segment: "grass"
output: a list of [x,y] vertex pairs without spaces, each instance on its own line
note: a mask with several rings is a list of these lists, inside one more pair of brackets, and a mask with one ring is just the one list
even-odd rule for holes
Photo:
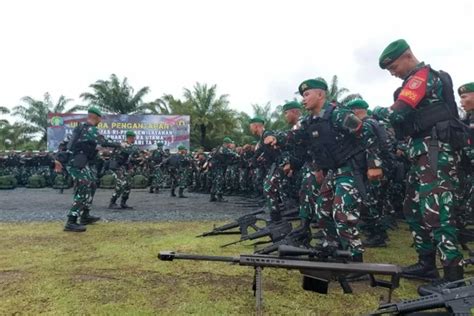
[[[218,246],[235,238],[230,236],[195,238],[196,235],[213,227],[211,222],[176,222],[154,223],[120,222],[101,223],[90,227],[85,234],[64,233],[60,222],[44,223],[0,223],[0,314],[21,314],[34,315],[42,313],[52,315],[118,315],[194,314],[203,315],[253,314],[255,310],[252,290],[253,272],[250,268],[217,263],[181,261],[161,262],[156,258],[159,250],[173,250],[198,254],[233,255],[252,252],[251,245],[239,245],[222,249]],[[377,307],[381,295],[386,296],[386,290],[357,284],[357,294],[345,295],[334,283],[328,296],[302,291],[300,287],[301,278],[298,272],[273,269],[264,269],[264,298],[266,314],[310,315],[350,315],[367,313]],[[364,261],[402,264],[412,263],[416,258],[415,250],[409,248],[412,239],[405,227],[391,233],[390,247],[384,249],[368,250]],[[395,291],[394,299],[415,297],[417,282],[402,280],[400,288]]]

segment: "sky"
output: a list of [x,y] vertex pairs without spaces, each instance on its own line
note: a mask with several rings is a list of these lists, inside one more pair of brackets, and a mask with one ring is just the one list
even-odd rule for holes
[[345,1],[339,0],[325,1],[256,1],[171,0],[166,1],[46,0],[17,0],[0,2],[0,105],[11,108],[19,104],[23,95],[41,99],[45,92],[49,92],[55,101],[61,94],[74,99],[72,104],[84,104],[78,95],[88,90],[89,85],[99,79],[106,79],[113,73],[126,78],[136,90],[146,85],[152,90],[145,100],[150,102],[166,93],[181,97],[184,87],[190,88],[197,82],[217,85],[219,94],[228,94],[231,108],[251,114],[251,104],[271,102],[274,107],[294,97],[298,86],[304,79],[320,77],[330,80],[335,73],[339,78],[339,85],[363,96],[371,106],[390,106],[393,92],[402,82],[378,67],[378,56],[391,41],[402,38],[407,40],[418,59],[429,63],[435,69],[448,71],[453,78],[455,88],[464,83],[474,81],[474,43],[472,36],[474,13],[474,1],[404,1]]

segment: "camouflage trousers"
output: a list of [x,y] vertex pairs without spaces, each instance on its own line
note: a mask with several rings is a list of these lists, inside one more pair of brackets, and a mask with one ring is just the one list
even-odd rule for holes
[[317,168],[311,163],[305,163],[301,171],[302,176],[299,193],[299,217],[306,219],[315,219],[315,210],[317,197],[321,186],[318,184],[317,179],[315,173]]
[[212,170],[211,177],[212,177],[211,194],[216,195],[222,195],[223,193],[224,185],[224,181],[225,169],[221,168],[215,168]]
[[413,236],[417,253],[432,252],[438,249],[440,253],[443,266],[452,266],[461,265],[462,255],[457,246],[457,233],[454,210],[454,194],[458,185],[458,177],[457,166],[459,158],[455,153],[441,150],[438,155],[438,166],[436,174],[431,169],[427,153],[420,155],[413,161],[407,176],[407,190],[404,202],[404,214]]
[[278,220],[280,216],[280,209],[279,205],[280,199],[281,181],[285,175],[282,169],[275,164],[271,166],[271,167],[263,183],[263,194],[265,198],[268,208],[270,212],[270,217]]
[[124,167],[121,167],[115,170],[112,170],[112,174],[116,182],[114,192],[112,196],[112,200],[116,202],[119,197],[124,201],[128,200],[130,194],[131,188],[131,176]]
[[186,168],[181,168],[177,170],[170,171],[171,183],[171,188],[172,190],[176,188],[177,187],[184,190],[187,186],[189,177],[189,170]]
[[319,196],[317,197],[316,210],[316,217],[320,226],[323,230],[325,237],[323,242],[323,246],[333,246],[342,248],[344,250],[350,250],[353,255],[361,254],[363,250],[362,244],[357,226],[359,221],[361,204],[362,200],[356,186],[354,177],[349,170],[344,172],[336,172],[333,177],[327,176],[321,187]]
[[69,211],[68,216],[79,217],[84,210],[90,210],[96,188],[96,179],[94,175],[89,166],[85,166],[85,167],[81,169],[70,166],[72,167],[67,167],[69,175],[73,178],[76,186],[75,188],[72,207]]
[[163,174],[160,168],[158,167],[157,167],[153,170],[151,187],[157,189],[161,188],[163,183]]
[[367,184],[367,196],[365,204],[363,208],[365,212],[364,221],[366,225],[366,231],[371,235],[384,235],[388,227],[388,223],[386,222],[387,216],[393,214],[393,207],[390,200],[387,197],[387,191],[389,182],[385,177],[384,179],[373,181],[369,181]]

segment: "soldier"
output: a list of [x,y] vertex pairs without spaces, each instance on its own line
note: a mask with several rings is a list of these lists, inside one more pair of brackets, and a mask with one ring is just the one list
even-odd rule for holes
[[252,134],[260,138],[255,148],[254,161],[254,166],[257,168],[256,185],[258,188],[262,182],[263,186],[263,195],[265,198],[270,214],[270,222],[280,222],[282,219],[279,203],[280,196],[279,191],[283,171],[278,167],[278,160],[281,155],[280,147],[275,144],[269,144],[264,141],[267,137],[274,135],[274,132],[265,130],[263,118],[257,117],[250,120],[250,130]]
[[162,184],[163,176],[160,166],[162,162],[164,157],[164,153],[163,148],[164,144],[161,142],[156,143],[157,147],[156,149],[152,151],[150,158],[150,165],[152,172],[152,182],[150,186],[149,192],[151,193],[156,192],[154,193],[159,193],[160,188]]
[[232,140],[228,137],[223,138],[223,145],[217,148],[210,161],[210,167],[212,170],[212,176],[213,174],[210,196],[210,202],[223,202],[224,176],[226,168],[232,160],[237,159],[237,154],[230,149],[232,145]]
[[368,115],[369,104],[364,100],[360,99],[356,99],[349,102],[346,106],[349,109],[362,121],[371,125],[375,133],[377,141],[377,145],[381,152],[380,156],[383,160],[384,174],[382,178],[372,181],[366,182],[367,193],[367,197],[364,204],[364,210],[367,214],[365,220],[365,226],[368,233],[368,239],[363,241],[364,247],[385,247],[388,236],[386,231],[387,227],[384,222],[384,218],[387,214],[391,214],[393,208],[388,199],[386,199],[386,194],[389,182],[387,176],[391,170],[387,170],[394,165],[392,163],[392,145],[389,139],[385,128]]
[[[464,176],[465,174],[464,185],[465,189],[461,200],[464,207],[463,212],[460,217],[460,225],[463,229],[469,224],[474,223],[474,81],[463,85],[457,89],[461,100],[461,105],[466,113],[466,117],[463,121],[469,127],[471,143],[470,141],[471,146],[466,146],[462,151],[462,162],[461,164]],[[474,255],[471,250],[469,255],[473,256]]]
[[178,153],[170,156],[164,160],[163,165],[167,167],[171,180],[171,196],[176,198],[175,190],[177,186],[179,189],[178,198],[188,198],[184,194],[184,190],[187,185],[188,176],[189,172],[189,168],[191,164],[191,160],[187,154],[187,148],[183,145],[178,145]]
[[113,152],[109,164],[109,168],[112,170],[116,183],[114,192],[110,201],[109,208],[113,209],[118,207],[116,202],[120,196],[121,198],[120,208],[125,209],[132,209],[133,207],[127,205],[127,201],[129,197],[131,189],[131,174],[133,166],[133,161],[138,159],[140,153],[139,148],[135,145],[136,133],[130,130],[126,132],[126,141],[121,148],[117,149]]
[[[303,104],[310,113],[301,124],[301,128],[288,133],[285,141],[307,147],[318,169],[315,173],[326,178],[320,189],[320,194],[317,199],[316,214],[324,233],[325,241],[322,246],[331,246],[351,251],[353,260],[357,262],[363,262],[363,249],[358,230],[359,210],[362,199],[360,191],[364,190],[362,179],[365,175],[370,179],[378,179],[383,175],[380,158],[378,156],[373,133],[369,125],[365,124],[346,108],[332,106],[325,97],[328,89],[326,82],[320,79],[309,79],[300,84],[299,91],[303,98]],[[302,217],[301,231],[309,231],[309,222]],[[277,137],[271,136],[265,139],[265,143],[273,145],[277,143]]]
[[[99,217],[90,216],[90,209],[92,201],[93,193],[96,187],[96,180],[93,175],[89,166],[89,162],[93,160],[97,154],[96,150],[97,144],[106,147],[120,147],[120,144],[107,141],[103,136],[99,134],[97,126],[100,123],[102,114],[98,108],[92,107],[88,109],[87,122],[83,123],[74,129],[72,137],[68,144],[68,148],[72,153],[72,158],[67,167],[69,173],[75,181],[77,185],[74,195],[74,201],[68,215],[68,219],[65,226],[64,231],[79,232],[87,231],[85,225],[93,223],[99,220]],[[80,215],[81,219],[78,225],[77,220]]]
[[451,125],[456,123],[457,112],[451,79],[447,73],[435,71],[430,66],[418,61],[406,41],[401,39],[393,42],[386,47],[379,58],[379,67],[387,70],[393,75],[403,80],[402,88],[395,102],[390,108],[390,120],[400,135],[408,138],[408,157],[412,163],[407,178],[407,189],[404,204],[404,214],[414,237],[415,247],[419,257],[418,262],[403,269],[403,275],[409,278],[438,279],[438,272],[436,268],[436,248],[440,252],[445,278],[428,286],[421,286],[418,292],[422,295],[438,290],[440,283],[463,279],[462,253],[458,250],[456,227],[453,209],[453,199],[458,183],[458,169],[459,155],[455,152],[456,139],[449,139]]

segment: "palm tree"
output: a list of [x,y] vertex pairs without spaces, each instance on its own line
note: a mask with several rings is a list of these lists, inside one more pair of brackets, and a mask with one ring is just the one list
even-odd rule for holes
[[12,125],[8,123],[0,125],[0,149],[4,150],[15,149],[19,149],[23,147],[28,144],[32,144],[32,138],[34,131],[31,126],[24,123],[17,122]]
[[[217,130],[222,135],[233,132],[237,126],[235,118],[236,112],[229,109],[228,95],[224,95],[216,96],[217,85],[209,86],[205,84],[196,83],[192,90],[184,88],[184,93],[185,103],[190,104],[191,124],[192,126],[191,141],[197,141],[201,147],[208,148],[217,142]],[[213,131],[213,140],[209,139],[209,131]]]
[[24,124],[30,129],[32,133],[39,133],[41,137],[38,143],[38,147],[46,144],[47,137],[48,117],[48,113],[71,113],[79,110],[83,110],[84,106],[74,106],[66,110],[67,105],[73,100],[61,95],[56,103],[54,103],[49,93],[45,93],[43,100],[38,100],[28,96],[23,97],[21,100],[24,104],[19,105],[13,108],[13,115],[21,118],[25,121]]
[[328,85],[327,100],[331,101],[330,102],[334,101],[339,102],[342,96],[343,95],[349,92],[349,89],[345,88],[340,88],[338,84],[338,78],[335,74],[332,78],[330,85]]
[[134,89],[130,86],[126,77],[121,82],[115,74],[112,74],[109,80],[98,80],[89,86],[93,91],[92,93],[86,92],[81,94],[80,97],[86,101],[88,101],[90,105],[94,105],[99,107],[105,111],[110,113],[123,114],[141,113],[146,110],[147,104],[143,102],[143,97],[148,94],[150,90],[149,87],[144,87],[140,89],[135,93]]
[[[11,111],[7,108],[6,107],[0,106],[0,113],[3,114],[9,114],[10,112]],[[0,126],[7,124],[8,124],[8,120],[4,119],[0,119]]]

